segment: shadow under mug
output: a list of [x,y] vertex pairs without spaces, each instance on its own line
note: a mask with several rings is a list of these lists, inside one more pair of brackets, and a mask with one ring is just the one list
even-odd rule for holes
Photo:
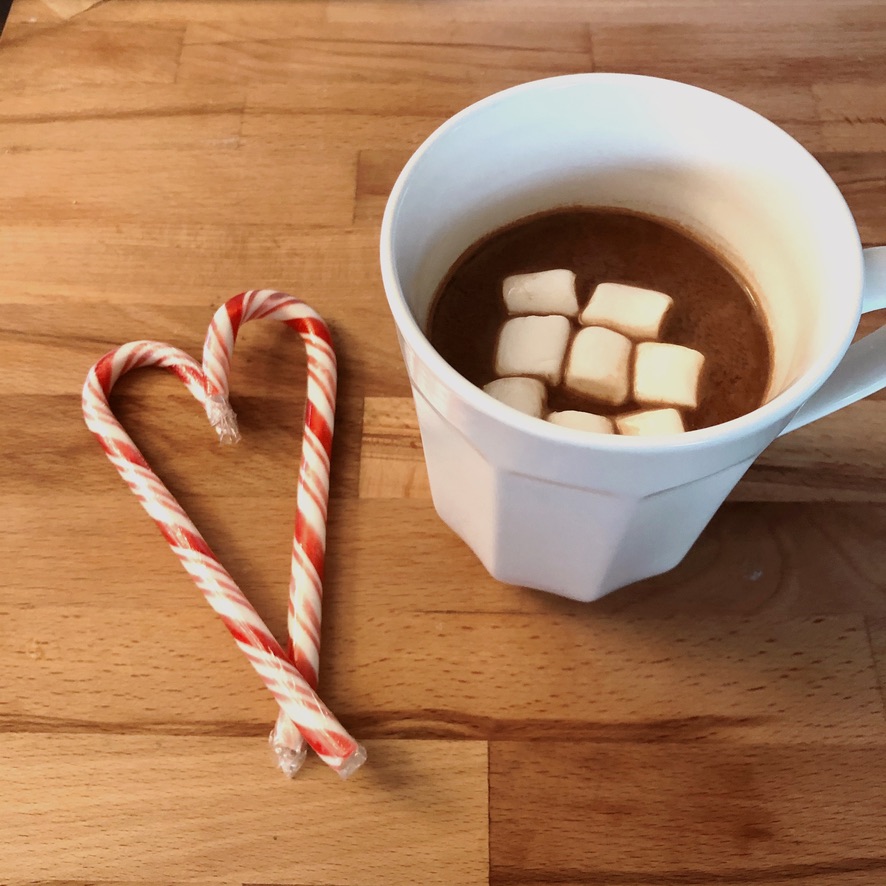
[[[683,83],[625,74],[580,74],[535,81],[489,96],[448,120],[414,153],[396,182],[386,207],[381,234],[381,272],[414,396],[434,504],[441,518],[468,544],[494,578],[587,601],[677,565],[751,463],[774,438],[886,386],[885,328],[850,346],[861,312],[886,306],[886,248],[863,250],[850,212],[835,183],[804,148],[771,122],[729,99]],[[720,253],[749,282],[766,317],[773,343],[772,383],[765,403],[751,413],[712,427],[672,437],[630,437],[597,435],[552,425],[502,405],[463,378],[438,355],[423,333],[433,296],[449,268],[466,248],[503,225],[540,211],[577,205],[623,208],[674,221]]]

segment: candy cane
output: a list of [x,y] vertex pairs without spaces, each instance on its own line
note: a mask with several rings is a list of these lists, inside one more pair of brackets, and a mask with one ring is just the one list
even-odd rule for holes
[[[122,346],[106,355],[89,372],[83,392],[83,408],[87,426],[96,434],[108,456],[158,526],[185,567],[278,702],[289,726],[294,726],[312,748],[345,778],[365,761],[365,750],[347,733],[317,695],[313,687],[303,676],[292,655],[284,652],[173,496],[155,475],[136,446],[113,415],[108,404],[109,393],[121,375],[138,367],[157,365],[168,369],[180,378],[204,408],[222,437],[236,435],[236,423],[227,401],[227,382],[214,366],[211,383],[208,374],[187,354],[158,342],[142,341]],[[291,310],[301,303],[280,293],[247,293],[234,299],[233,317],[239,321],[272,314],[286,305]],[[312,311],[309,319],[327,334],[319,338],[329,345],[328,331]],[[326,389],[334,403],[334,361],[330,384],[326,376]],[[231,349],[227,346],[225,366],[229,366]],[[331,443],[331,421],[327,422],[328,439]],[[268,301],[267,311],[261,311],[261,301]],[[320,563],[326,536],[323,528]],[[309,391],[309,413],[314,402]],[[243,304],[251,308],[244,318]],[[325,471],[328,485],[328,456]],[[316,663],[312,675],[316,683]],[[327,404],[318,407],[322,413]],[[319,607],[316,624],[319,629]]]
[[[280,321],[300,333],[306,349],[307,393],[291,565],[288,613],[288,650],[290,658],[310,686],[316,690],[318,683],[322,593],[330,467],[337,380],[336,361],[328,328],[320,315],[303,302],[281,292],[262,290],[245,292],[231,299],[217,311],[211,323],[204,343],[203,362],[209,401],[221,414],[210,417],[224,438],[235,439],[238,431],[228,420],[224,408],[228,401],[231,364],[234,346],[242,324],[251,320],[268,319]],[[300,767],[305,753],[302,739],[282,711],[269,740],[281,766],[290,776]]]

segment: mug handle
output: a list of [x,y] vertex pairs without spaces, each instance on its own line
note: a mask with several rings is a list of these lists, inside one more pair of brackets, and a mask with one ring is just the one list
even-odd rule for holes
[[[886,325],[851,345],[832,374],[819,389],[799,410],[780,434],[788,433],[886,387]],[[864,249],[864,284],[861,314],[886,307],[886,246]]]

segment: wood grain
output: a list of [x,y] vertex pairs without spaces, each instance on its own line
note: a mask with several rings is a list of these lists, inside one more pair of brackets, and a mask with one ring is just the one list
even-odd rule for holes
[[246,92],[222,88],[170,86],[159,84],[136,85],[129,90],[126,110],[110,110],[119,95],[120,87],[101,84],[62,89],[42,97],[39,112],[34,112],[34,89],[25,89],[0,97],[0,138],[11,153],[46,148],[62,149],[74,151],[115,150],[121,143],[127,145],[127,150],[194,147],[207,150],[238,145]]
[[0,85],[5,93],[40,87],[48,91],[58,86],[117,85],[119,89],[128,84],[161,83],[167,84],[175,81],[185,31],[180,24],[154,22],[147,26],[111,23],[97,29],[83,24],[74,27],[50,26],[38,23],[16,26],[13,21],[3,43],[4,63],[0,71]]
[[411,398],[365,398],[364,403],[359,480],[359,494],[362,498],[413,499],[430,499],[430,489],[423,456],[417,420]]
[[[886,398],[882,393],[775,442],[752,467],[680,567],[588,605],[496,583],[434,512],[409,388],[377,268],[379,224],[387,194],[410,153],[443,119],[496,90],[539,77],[590,70],[656,73],[712,88],[770,117],[813,151],[844,192],[866,245],[886,243],[886,6],[879,0],[546,0],[16,0],[0,44],[0,371],[0,518],[0,673],[0,881],[5,884],[346,886],[407,883],[641,886],[775,884],[877,886],[886,881],[886,793],[880,763],[886,743]],[[160,338],[198,355],[212,311],[237,291],[265,285],[303,296],[330,321],[340,360],[340,382],[324,604],[321,694],[370,750],[365,769],[343,785],[315,760],[291,784],[280,777],[266,756],[274,703],[81,422],[79,396],[86,369],[106,351],[129,338]],[[220,450],[191,396],[162,372],[140,372],[120,386],[113,403],[133,435],[278,636],[284,633],[294,487],[304,401],[304,358],[299,340],[284,328],[250,323],[237,348],[231,385],[244,436],[241,446]],[[861,320],[860,336],[883,323],[874,313]]]
[[[337,320],[355,323],[378,297],[376,229],[301,227],[293,220],[275,225],[220,226],[205,218],[195,222],[147,224],[142,221],[112,224],[99,220],[87,227],[70,220],[63,223],[41,219],[30,224],[11,221],[0,230],[9,287],[0,292],[0,304],[18,304],[14,311],[8,310],[7,324],[40,323],[40,311],[47,310],[47,302],[75,301],[84,307],[84,325],[100,329],[102,312],[139,307],[139,336],[163,331],[164,319],[151,320],[144,303],[162,315],[162,306],[192,305],[205,311],[215,307],[226,298],[261,281],[263,286],[274,286],[315,301],[355,306],[357,310],[342,310]],[[49,267],[44,260],[47,238],[51,238],[53,261]],[[360,343],[361,354],[374,347],[374,339]],[[187,328],[187,333],[199,344],[199,330]],[[40,276],[33,273],[34,265],[45,266]]]
[[[235,144],[224,144],[209,157],[201,149],[147,149],[131,153],[114,150],[91,150],[86,165],[82,153],[67,150],[14,153],[3,159],[7,178],[0,205],[2,212],[27,223],[49,216],[60,221],[84,224],[94,216],[112,224],[142,221],[147,223],[194,222],[222,213],[234,213],[240,224],[261,223],[271,215],[292,219],[294,214],[310,225],[349,224],[352,214],[353,157],[345,155],[247,149],[234,152]],[[55,183],[50,191],[38,186],[49,176]],[[149,181],[150,187],[136,188],[136,181]],[[264,169],[257,161],[259,157],[267,158]]]
[[[486,882],[487,756],[483,742],[370,742],[374,771],[346,791],[331,791],[322,765],[309,765],[293,785],[277,778],[268,764],[267,749],[259,739],[217,738],[58,734],[33,736],[8,735],[0,739],[4,758],[17,761],[5,774],[0,810],[4,852],[4,883],[68,881],[71,871],[90,871],[92,882],[260,883],[315,884],[333,882],[384,884],[410,881],[468,886]],[[34,788],[50,779],[55,786],[52,797],[39,795]],[[36,844],[46,849],[38,858],[28,849]]]
[[[879,882],[886,867],[879,838],[852,825],[858,816],[878,819],[883,815],[884,778],[875,762],[884,748],[847,745],[830,748],[802,744],[737,746],[731,743],[693,744],[646,742],[493,743],[490,762],[492,854],[490,883],[606,883],[642,886],[701,883],[810,884]],[[548,802],[547,815],[530,818],[521,814],[536,782],[543,783]],[[497,853],[495,835],[500,826],[509,832],[509,841]]]
[[593,33],[595,60],[601,69],[620,70],[679,79],[694,78],[700,66],[714,72],[711,82],[785,80],[801,83],[812,83],[822,80],[856,80],[882,62],[886,53],[876,31],[863,20],[831,18],[826,27],[797,27],[794,23],[762,29],[754,23],[725,25],[679,23],[650,26],[620,25],[595,27]]
[[425,29],[419,40],[402,40],[392,36],[389,25],[382,34],[379,28],[361,26],[359,37],[349,40],[338,33],[314,40],[284,37],[256,40],[241,39],[222,43],[200,41],[199,35],[186,41],[182,51],[179,71],[182,78],[195,82],[284,83],[300,79],[303,71],[334,70],[337,79],[349,81],[364,80],[367,88],[384,88],[385,84],[421,77],[444,82],[482,77],[489,68],[498,76],[519,81],[555,73],[574,73],[592,69],[591,47],[588,29],[584,29],[584,39],[575,47],[553,40],[540,46],[523,47],[516,41],[502,45],[496,40],[477,40],[466,45],[458,41],[458,34],[448,43],[445,32],[432,40],[431,28]]

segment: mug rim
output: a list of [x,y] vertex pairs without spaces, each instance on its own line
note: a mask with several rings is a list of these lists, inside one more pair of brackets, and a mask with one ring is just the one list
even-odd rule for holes
[[[830,376],[851,344],[861,312],[863,276],[863,249],[856,224],[844,196],[828,173],[808,149],[768,118],[734,100],[713,91],[676,80],[636,74],[591,72],[536,79],[499,91],[465,107],[438,126],[413,153],[399,174],[386,203],[380,232],[380,262],[385,294],[399,334],[433,375],[470,407],[513,429],[537,439],[569,446],[617,452],[668,452],[691,450],[743,438],[774,424],[786,425],[792,416]],[[524,92],[541,91],[563,85],[606,81],[636,84],[698,95],[733,106],[733,111],[753,116],[776,138],[786,139],[793,149],[804,154],[819,177],[819,185],[829,192],[839,217],[833,221],[846,229],[855,247],[850,268],[847,261],[847,291],[855,300],[853,315],[839,337],[835,337],[788,388],[755,409],[726,422],[672,436],[636,436],[596,434],[560,426],[511,409],[469,381],[442,358],[418,324],[406,300],[395,268],[393,236],[396,211],[410,178],[426,153],[452,129],[489,107]]]

